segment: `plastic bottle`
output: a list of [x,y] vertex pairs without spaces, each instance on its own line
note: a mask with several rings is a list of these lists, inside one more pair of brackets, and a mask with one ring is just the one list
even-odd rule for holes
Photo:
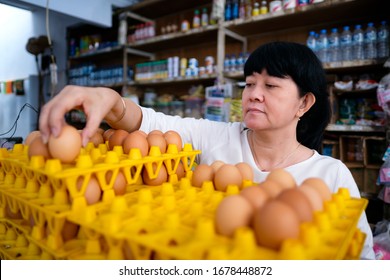
[[317,45],[316,38],[315,34],[316,35],[314,31],[310,31],[306,41],[306,45],[315,53],[317,54]]
[[209,17],[208,15],[207,8],[203,8],[201,18],[201,26],[203,26],[203,27],[208,25],[209,23]]
[[240,0],[239,11],[239,18],[241,19],[245,19],[246,15],[245,6],[245,0]]
[[339,36],[337,28],[332,28],[331,31],[331,33],[328,38],[329,48],[329,62],[336,62],[340,61],[340,49]]
[[364,58],[364,34],[360,24],[359,26],[359,24],[355,26],[353,33],[352,40],[353,50],[353,54],[352,56],[353,60],[363,60]]
[[231,0],[227,0],[226,2],[225,11],[225,21],[229,21],[232,20],[232,9]]
[[351,61],[352,59],[352,34],[350,30],[349,26],[344,26],[340,38],[340,45],[341,49],[342,57],[341,56],[342,61]]
[[252,16],[252,5],[251,0],[246,0],[246,6],[245,8],[246,18],[251,18]]
[[260,14],[267,14],[268,12],[268,10],[267,1],[261,1],[260,10]]
[[241,52],[238,57],[236,63],[237,67],[236,67],[237,69],[236,70],[240,72],[243,71],[244,66],[245,62],[245,58],[243,53]]
[[233,0],[232,11],[232,18],[233,20],[239,18],[239,5],[238,0]]
[[377,42],[377,31],[372,22],[371,22],[367,24],[367,27],[364,33],[364,43],[365,47],[364,48],[365,54],[365,58],[368,59],[373,59],[377,58],[377,50],[376,46]]
[[260,13],[260,7],[258,2],[255,2],[253,6],[252,15],[253,16],[258,16]]
[[377,47],[377,54],[378,58],[382,58],[390,56],[389,55],[389,29],[387,23],[387,21],[382,21],[377,33],[377,38],[378,42]]
[[237,71],[236,65],[237,61],[236,57],[235,55],[231,55],[230,57],[230,61],[229,70],[230,72],[234,72]]
[[224,64],[224,72],[230,72],[230,57],[229,55],[225,55]]
[[200,27],[200,19],[199,10],[195,10],[193,20],[193,28],[197,28]]
[[317,42],[318,56],[322,63],[327,63],[328,61],[328,40],[327,31],[326,29],[322,29],[320,32]]

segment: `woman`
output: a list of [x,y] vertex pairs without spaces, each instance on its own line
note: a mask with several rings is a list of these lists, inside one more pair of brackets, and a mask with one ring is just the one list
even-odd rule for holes
[[[64,122],[63,114],[76,107],[81,107],[87,115],[87,124],[82,133],[84,144],[88,142],[89,137],[93,135],[103,119],[113,128],[126,130],[130,132],[138,129],[148,132],[155,129],[166,131],[171,129],[179,132],[184,143],[192,143],[193,148],[203,152],[197,158],[198,163],[212,164],[216,159],[232,164],[243,162],[250,164],[254,170],[256,183],[263,181],[271,170],[283,167],[293,175],[298,185],[308,177],[320,177],[326,182],[332,192],[336,192],[339,187],[349,188],[351,196],[360,197],[358,188],[348,168],[340,161],[330,157],[320,155],[318,151],[320,147],[324,130],[330,119],[330,105],[325,76],[321,63],[309,48],[301,44],[284,42],[273,42],[261,46],[252,53],[245,64],[244,73],[246,84],[242,97],[243,122],[226,123],[164,115],[147,108],[143,108],[126,99],[122,99],[115,91],[104,88],[86,88],[69,86],[43,107],[40,119],[40,129],[46,141],[50,134],[58,135]],[[374,259],[372,234],[364,212],[359,222],[360,229],[367,235],[361,258]]]

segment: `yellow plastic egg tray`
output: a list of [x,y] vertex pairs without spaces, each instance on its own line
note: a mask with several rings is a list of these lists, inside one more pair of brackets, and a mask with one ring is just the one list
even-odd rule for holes
[[[15,147],[12,151],[0,149],[0,258],[5,259],[137,259],[141,260],[154,259],[245,259],[358,259],[366,236],[357,227],[357,221],[369,202],[363,198],[351,198],[347,189],[340,188],[324,206],[324,211],[314,213],[314,222],[301,224],[299,239],[288,239],[283,242],[281,249],[277,251],[258,246],[252,228],[239,228],[232,238],[220,235],[215,230],[214,218],[216,209],[223,197],[241,192],[237,185],[229,185],[225,192],[216,191],[212,182],[204,182],[200,189],[191,185],[192,169],[195,156],[201,152],[192,150],[191,145],[185,145],[184,150],[179,153],[174,149],[162,155],[152,150],[151,156],[142,158],[137,151],[124,155],[121,149],[108,151],[101,147],[85,149],[74,165],[63,165],[54,159],[45,161],[40,157],[26,158],[26,149],[23,145]],[[91,176],[92,172],[101,181],[109,170],[114,173],[124,169],[128,171],[126,195],[116,197],[112,190],[112,182],[103,182],[102,187],[104,194],[101,202],[91,205],[87,205],[83,196],[83,188],[76,190],[75,183],[77,176]],[[152,163],[166,163],[170,181],[158,186],[150,186],[139,184],[140,167],[150,168]],[[67,220],[80,226],[78,233],[74,239],[64,242],[61,233]],[[174,173],[179,160],[185,163],[186,177],[178,181]],[[14,213],[20,212],[21,218],[6,218],[6,211]],[[244,185],[252,185],[247,180]]]

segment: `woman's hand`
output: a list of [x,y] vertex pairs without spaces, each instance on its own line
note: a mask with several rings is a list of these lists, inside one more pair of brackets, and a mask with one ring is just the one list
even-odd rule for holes
[[42,134],[43,139],[46,143],[51,135],[57,137],[60,133],[65,123],[64,117],[66,113],[73,109],[81,109],[86,114],[86,125],[82,132],[82,139],[83,145],[87,144],[90,138],[97,130],[102,120],[106,118],[108,122],[113,122],[123,113],[123,104],[121,100],[121,96],[113,90],[106,88],[97,88],[74,86],[66,86],[60,93],[42,107],[39,120],[39,128]]

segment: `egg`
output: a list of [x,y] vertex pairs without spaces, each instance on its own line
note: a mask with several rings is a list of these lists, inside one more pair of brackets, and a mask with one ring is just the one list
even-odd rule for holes
[[116,146],[122,146],[123,143],[125,139],[129,134],[127,131],[120,129],[116,130],[114,132],[110,137],[108,141],[109,145],[109,149],[112,150]]
[[103,135],[105,131],[104,129],[99,127],[96,132],[97,133],[101,134],[103,137]]
[[226,197],[218,204],[215,215],[215,221],[216,229],[217,233],[230,237],[232,237],[237,229],[241,227],[249,226],[251,222],[253,214],[253,210],[251,205],[243,196],[239,195],[232,195]]
[[263,189],[267,192],[270,198],[275,198],[281,191],[282,193],[283,188],[281,185],[274,181],[268,180],[266,180],[257,185]]
[[135,148],[139,150],[142,156],[143,157],[147,156],[149,151],[149,145],[145,135],[147,135],[137,130],[136,131],[129,133],[123,142],[123,150],[125,154],[129,154],[130,150]]
[[287,171],[281,168],[278,168],[273,170],[267,175],[266,180],[271,180],[276,182],[286,189],[291,188],[296,188],[297,186],[296,182],[293,176]]
[[178,180],[179,180],[184,177],[185,177],[186,174],[185,171],[183,163],[180,161],[177,167],[176,172]]
[[[122,195],[126,193],[127,182],[125,177],[123,173],[120,170],[117,174],[117,175],[114,182],[113,183],[113,188],[115,195]],[[109,170],[106,174],[106,182],[109,184],[113,173],[110,171]]]
[[178,152],[180,152],[181,151],[183,146],[182,139],[180,135],[180,134],[175,131],[171,130],[167,131],[163,134],[163,135],[166,141],[167,145],[172,144],[176,145]]
[[282,191],[275,199],[283,202],[293,208],[294,210],[297,214],[300,220],[300,222],[309,222],[313,220],[313,210],[309,200],[303,192],[297,188],[293,188],[295,189],[287,189]]
[[248,180],[253,181],[254,177],[254,175],[252,167],[248,164],[244,162],[241,162],[234,165],[239,169],[239,170],[242,176],[243,180]]
[[70,163],[74,161],[80,153],[82,145],[81,135],[75,127],[69,125],[65,125],[62,129],[57,138],[52,135],[49,137],[48,144],[49,151],[52,157],[58,159],[64,163]]
[[308,178],[304,180],[301,184],[305,184],[310,185],[315,189],[318,191],[321,196],[323,201],[330,201],[332,197],[331,193],[325,181],[320,178],[319,178],[311,177],[313,178]]
[[44,143],[41,137],[39,136],[40,137],[35,137],[31,142],[28,147],[28,155],[30,159],[33,156],[42,156],[46,159],[50,159],[51,157],[49,150],[48,145]]
[[96,133],[92,135],[89,139],[89,142],[92,142],[95,147],[98,147],[100,143],[101,144],[104,143],[104,139],[102,134],[98,132],[96,132]]
[[[100,201],[102,195],[102,191],[100,187],[99,183],[95,176],[92,175],[89,180],[86,186],[84,194],[85,199],[88,205],[91,205],[96,203]],[[80,176],[77,180],[76,185],[79,190],[81,189],[85,179],[84,177]]]
[[313,211],[322,211],[323,209],[323,201],[321,196],[318,191],[311,186],[311,185],[306,184],[302,184],[299,186],[299,190],[303,192],[309,200],[312,207]]
[[239,170],[235,165],[229,164],[225,164],[218,169],[214,176],[214,185],[217,190],[222,191],[226,191],[228,185],[235,185],[241,188],[242,182],[242,176]]
[[284,240],[291,238],[299,238],[300,224],[299,217],[291,207],[281,201],[275,200],[270,200],[261,208],[254,213],[253,223],[253,227],[257,242],[261,246],[276,250],[280,249],[280,247]]
[[33,131],[28,134],[24,142],[25,145],[30,145],[32,141],[33,140],[37,137],[39,136],[39,137],[41,136],[41,132],[37,130],[35,131]]
[[115,131],[116,130],[111,128],[106,130],[105,130],[103,134],[103,137],[104,141],[109,141],[109,139]]
[[[162,164],[160,169],[158,173],[156,178],[152,179],[150,178],[146,168],[143,168],[142,173],[142,177],[144,184],[154,186],[160,185],[168,180],[168,174],[166,168],[164,164]],[[154,162],[152,165],[154,172],[156,172],[157,166],[156,162],[155,164]]]
[[146,139],[147,139],[149,146],[149,150],[150,148],[150,147],[155,146],[159,147],[161,153],[163,154],[165,153],[167,148],[167,144],[163,134],[155,133],[151,134],[149,133]]
[[149,132],[148,135],[158,134],[159,135],[163,136],[164,133],[160,130],[153,130]]
[[249,186],[240,191],[240,195],[241,195],[248,200],[254,209],[258,209],[264,205],[270,198],[269,194],[263,189],[258,186]]
[[200,188],[205,181],[210,181],[212,182],[214,178],[214,171],[212,167],[206,164],[200,164],[195,167],[195,168],[192,175],[192,182],[191,180],[192,186],[198,187]]
[[226,163],[220,160],[218,160],[214,161],[211,165],[212,169],[213,167],[214,172],[216,172],[221,166],[225,164]]
[[66,220],[63,226],[63,228],[61,232],[62,237],[64,242],[66,242],[73,239],[77,236],[79,229],[79,225],[67,220]]

